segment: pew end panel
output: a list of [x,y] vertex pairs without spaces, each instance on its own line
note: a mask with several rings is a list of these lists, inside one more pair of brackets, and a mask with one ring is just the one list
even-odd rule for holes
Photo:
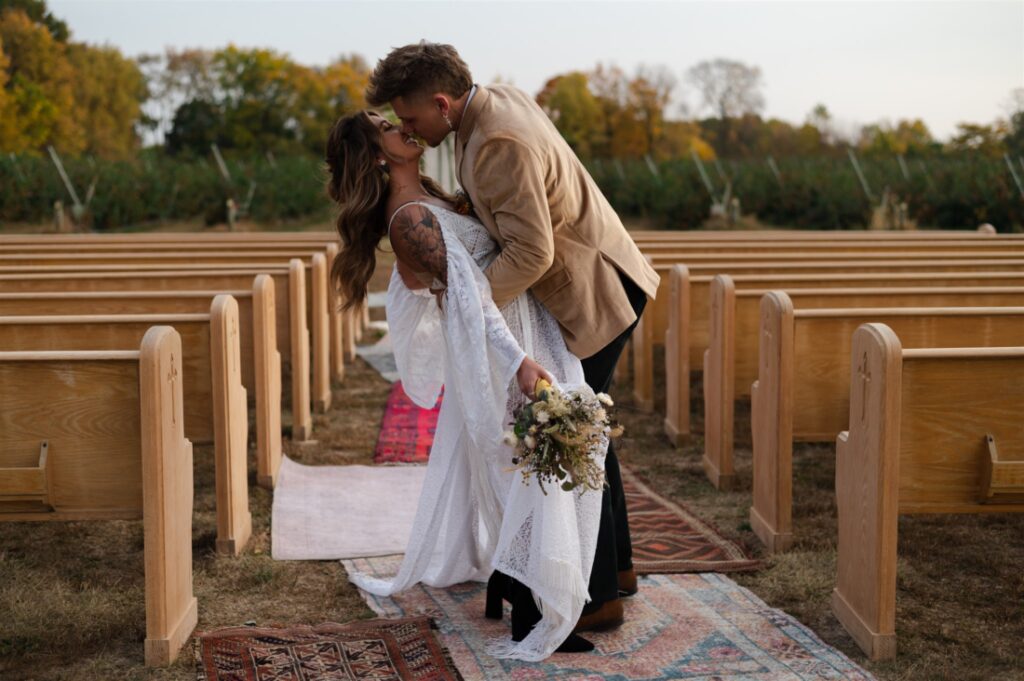
[[246,391],[241,382],[239,317],[237,303],[231,295],[218,295],[211,304],[211,371],[213,379],[213,413],[215,434],[217,530],[216,551],[228,555],[238,555],[247,543],[252,533],[252,521],[248,499],[248,472],[247,468],[248,420]]
[[310,374],[310,336],[306,313],[306,290],[305,269],[301,260],[293,259],[289,265],[289,285],[288,289],[290,300],[289,310],[290,314],[289,327],[293,341],[291,346],[292,386],[292,441],[302,442],[310,440],[312,428],[310,384],[308,378]]
[[733,489],[736,484],[733,455],[734,419],[734,409],[733,382],[731,374],[734,363],[734,335],[732,331],[734,320],[735,288],[731,279],[724,275],[717,275],[712,283],[710,303],[712,337],[704,357],[705,452],[702,461],[705,473],[714,486],[721,490]]
[[837,582],[832,597],[832,610],[839,621],[872,660],[892,659],[896,654],[895,608],[901,384],[901,343],[893,331],[883,324],[864,324],[855,332],[851,350],[849,430],[839,434],[836,447],[836,493],[838,520]]
[[645,310],[638,320],[632,336],[633,370],[634,385],[633,396],[638,408],[646,413],[654,410],[653,379],[653,327],[650,318]]
[[312,382],[313,404],[317,413],[325,413],[331,404],[332,396],[331,388],[330,331],[328,292],[328,276],[326,259],[323,253],[317,253],[312,256],[310,275],[310,287],[312,296],[310,331],[312,335]]
[[[646,412],[651,412],[654,408],[654,343],[656,335],[656,328],[655,319],[658,296],[643,311],[631,336],[633,353],[634,398],[639,409]],[[664,299],[668,298],[667,292],[663,290],[665,277],[661,277],[663,282],[658,285]],[[666,301],[662,300],[660,305],[664,306]],[[664,333],[664,326],[662,326],[662,338]]]
[[153,327],[144,337],[140,351],[139,386],[142,416],[141,425],[144,535],[145,551],[147,633],[144,645],[146,665],[151,666],[166,666],[175,659],[198,622],[197,600],[193,594],[192,561],[193,462],[191,443],[184,437],[181,383],[179,379],[181,344],[179,335],[170,327]]
[[271,489],[275,486],[282,455],[281,419],[282,381],[281,353],[278,349],[276,327],[273,321],[276,317],[276,302],[275,287],[269,275],[258,275],[254,283],[254,329],[258,330],[254,338],[254,347],[257,390],[257,479],[259,486]]
[[665,433],[674,446],[680,447],[688,440],[691,432],[690,421],[690,371],[689,338],[690,299],[689,272],[685,265],[675,265],[669,274],[670,286],[670,303],[665,345],[666,395],[666,416],[664,424]]
[[758,379],[751,385],[752,405],[753,495],[750,517],[751,528],[771,553],[789,550],[793,543],[792,520],[792,426],[793,393],[792,386],[793,362],[793,304],[782,290],[765,293],[760,302],[761,320]]

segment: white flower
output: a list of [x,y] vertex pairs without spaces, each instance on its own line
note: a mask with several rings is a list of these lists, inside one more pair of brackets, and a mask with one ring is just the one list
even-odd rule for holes
[[614,404],[613,400],[608,394],[601,392],[596,395],[597,399],[603,404],[607,406],[613,406]]
[[512,431],[505,431],[503,435],[503,441],[505,445],[511,446],[515,446],[517,443],[517,439],[515,433]]
[[533,449],[536,445],[536,441],[531,435],[527,435],[524,439],[525,446],[529,449]]
[[534,415],[538,423],[543,424],[547,423],[550,419],[550,415],[544,410],[540,410]]

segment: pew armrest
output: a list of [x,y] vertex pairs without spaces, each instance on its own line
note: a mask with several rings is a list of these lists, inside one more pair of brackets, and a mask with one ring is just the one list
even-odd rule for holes
[[48,441],[44,440],[40,446],[39,462],[37,466],[25,467],[0,468],[0,503],[9,502],[35,502],[46,506],[48,510],[53,510],[52,480],[48,463]]
[[988,456],[984,457],[980,490],[980,499],[982,503],[1024,503],[1024,461],[1007,461],[1001,460],[998,453],[994,436],[989,433],[986,438]]

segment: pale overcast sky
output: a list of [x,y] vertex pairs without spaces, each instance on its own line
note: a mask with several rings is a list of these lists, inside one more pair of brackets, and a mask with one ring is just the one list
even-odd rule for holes
[[115,45],[129,56],[162,51],[166,48],[239,46],[274,48],[307,65],[323,65],[342,53],[358,52],[373,64],[392,47],[424,39],[454,44],[472,69],[476,80],[485,83],[499,76],[534,95],[551,75],[611,62],[632,73],[639,64],[666,66],[680,79],[680,100],[695,108],[699,100],[685,82],[685,70],[702,60],[725,57],[762,68],[766,116],[801,123],[816,103],[824,103],[844,128],[885,120],[921,117],[937,137],[946,139],[961,121],[988,123],[1007,114],[1003,107],[1013,89],[1024,87],[1024,0],[936,2],[776,2],[646,2],[630,0],[611,2],[417,2],[199,1],[137,0],[131,1],[49,0],[51,11],[69,24],[74,40]]

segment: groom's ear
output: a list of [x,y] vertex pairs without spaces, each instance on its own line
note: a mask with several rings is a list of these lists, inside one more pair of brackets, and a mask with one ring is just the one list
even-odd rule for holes
[[451,98],[442,93],[433,94],[432,100],[434,105],[443,116],[451,111]]

